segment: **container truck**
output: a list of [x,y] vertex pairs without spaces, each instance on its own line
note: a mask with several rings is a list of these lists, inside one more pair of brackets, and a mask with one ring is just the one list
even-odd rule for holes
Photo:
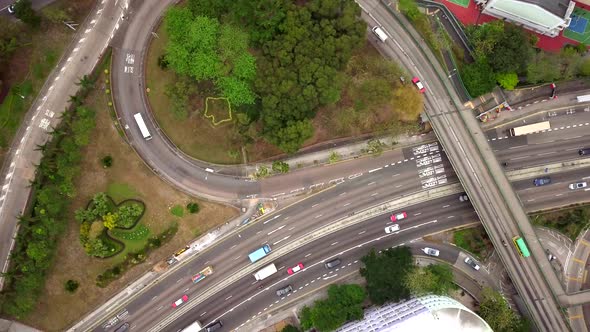
[[267,244],[265,244],[265,245],[253,252],[248,256],[251,262],[253,263],[259,260],[271,252],[271,249],[269,245]]
[[272,275],[278,271],[274,263],[263,268],[254,274],[254,277],[259,281],[264,279]]

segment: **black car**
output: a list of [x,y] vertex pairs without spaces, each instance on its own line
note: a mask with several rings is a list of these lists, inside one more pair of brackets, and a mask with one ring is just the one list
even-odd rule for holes
[[210,324],[205,328],[207,332],[211,332],[219,330],[223,325],[220,320],[219,320]]

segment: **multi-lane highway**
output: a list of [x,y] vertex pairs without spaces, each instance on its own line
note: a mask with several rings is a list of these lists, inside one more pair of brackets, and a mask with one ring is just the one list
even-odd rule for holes
[[[377,158],[363,158],[354,162],[294,171],[289,174],[253,183],[239,176],[246,174],[248,170],[231,167],[215,167],[216,175],[203,170],[207,164],[192,159],[177,151],[156,128],[145,99],[143,76],[143,65],[149,39],[153,38],[152,31],[164,10],[173,0],[135,3],[122,36],[115,41],[113,82],[117,110],[131,143],[139,154],[155,172],[172,184],[192,194],[239,204],[240,199],[255,196],[268,197],[325,188],[340,183],[336,188],[320,194],[305,202],[321,199],[327,201],[315,206],[297,205],[293,207],[298,224],[284,227],[269,234],[260,229],[258,234],[243,237],[231,244],[224,242],[202,255],[199,260],[208,255],[215,259],[216,273],[207,281],[210,285],[223,275],[231,275],[240,265],[236,253],[243,255],[257,243],[269,241],[279,245],[297,238],[303,230],[322,225],[367,206],[425,189],[456,182],[457,178],[437,143],[388,152]],[[382,47],[387,55],[399,58],[402,64],[421,75],[427,85],[426,108],[432,121],[461,175],[462,180],[469,183],[468,191],[478,210],[487,220],[492,215],[500,225],[512,217],[507,211],[516,210],[517,199],[508,198],[511,207],[504,206],[503,198],[510,192],[487,192],[488,185],[497,185],[491,178],[490,170],[503,181],[502,169],[491,157],[488,164],[471,158],[495,149],[500,161],[508,161],[508,169],[542,164],[551,160],[576,159],[566,150],[583,147],[587,127],[565,128],[552,139],[542,134],[507,140],[501,130],[485,135],[471,126],[472,134],[462,131],[462,119],[454,108],[446,106],[452,101],[432,65],[407,34],[382,6],[373,1],[362,4],[373,13],[372,18],[365,18],[373,24],[373,18],[397,37]],[[529,307],[542,327],[561,331],[560,314],[554,310],[557,306],[532,260],[525,261],[515,256],[513,251],[499,248],[509,267],[532,281],[528,285],[516,284],[524,296],[530,298]],[[144,294],[153,294],[151,299],[134,300],[127,308],[132,318],[140,320],[145,328],[159,322],[152,318],[165,316],[170,308],[163,298],[172,301],[183,289],[171,284],[168,277],[165,283],[159,284]],[[353,244],[357,236],[350,236],[355,229],[355,225],[340,244],[334,244],[327,249],[321,249],[328,241],[324,241],[297,249],[290,256],[314,248],[320,255],[312,257],[319,261],[326,254],[335,252]],[[146,142],[140,135],[132,117],[137,111],[145,114],[154,139]],[[399,237],[417,238],[444,225],[438,222],[399,233]],[[520,232],[514,225],[503,224],[503,230],[492,228],[490,232],[496,243],[505,231],[509,237]],[[228,299],[242,300],[249,290],[238,281],[235,295]],[[484,147],[489,139],[490,148],[479,150],[470,142],[473,137]],[[216,317],[216,309],[202,317],[205,322]],[[461,217],[447,215],[447,227]],[[260,223],[248,228],[245,232],[256,229],[265,223]],[[366,240],[378,233],[368,232],[367,237],[357,237]],[[217,263],[235,260],[236,264]],[[420,206],[421,210],[428,211],[429,206]],[[185,276],[194,271],[182,270]],[[326,235],[330,238],[344,232]],[[181,318],[179,326],[189,319]],[[579,178],[581,174],[575,173],[570,176]],[[97,41],[97,47],[107,45]],[[63,84],[63,90],[73,86]],[[555,189],[554,195],[558,195],[561,189]],[[581,196],[581,192],[567,194]],[[416,222],[424,218],[416,215]],[[562,141],[568,134],[569,142]],[[478,190],[472,190],[474,184],[478,186]],[[563,181],[571,179],[566,174]],[[523,232],[530,236],[530,229]],[[84,66],[79,72],[89,69]]]

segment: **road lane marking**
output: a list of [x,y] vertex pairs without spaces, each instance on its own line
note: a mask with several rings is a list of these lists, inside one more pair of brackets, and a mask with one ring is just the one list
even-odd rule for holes
[[319,203],[315,203],[317,204],[312,205],[312,209],[313,208],[319,205]]
[[312,255],[310,252],[309,254],[305,255],[304,258],[306,258]]
[[376,193],[374,193],[370,196],[372,197],[378,195],[377,191]]
[[376,183],[377,182],[372,182],[368,183],[368,186],[370,186]]
[[350,202],[343,205],[345,207],[351,204]]
[[358,235],[364,234],[366,231],[366,230],[359,232]]
[[322,217],[323,214],[318,214],[320,215],[315,216],[315,219]]
[[336,245],[338,242],[335,242],[330,245],[331,246]]
[[228,296],[230,297],[225,298],[226,301],[230,299],[231,297],[232,299],[232,295]]
[[446,208],[450,206],[451,205],[444,205],[443,208]]
[[277,231],[278,231],[285,227],[287,225],[283,225],[281,226],[276,229],[271,231],[272,232],[267,233],[267,235],[270,235]]
[[342,192],[344,193],[340,193],[339,196],[342,196],[346,194],[346,192]]
[[420,212],[415,214],[413,215],[416,216],[423,214]]
[[367,171],[370,173],[381,170],[383,168],[381,167]]
[[577,258],[572,258],[572,260],[576,262],[581,264],[585,264],[586,263],[582,260]]

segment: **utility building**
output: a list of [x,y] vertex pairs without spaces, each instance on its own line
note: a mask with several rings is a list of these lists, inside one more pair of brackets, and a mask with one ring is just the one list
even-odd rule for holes
[[575,6],[575,2],[568,0],[475,0],[475,2],[482,11],[482,13],[510,22],[516,25],[535,32],[552,37],[556,37],[559,33],[570,25],[571,19],[571,15]]

